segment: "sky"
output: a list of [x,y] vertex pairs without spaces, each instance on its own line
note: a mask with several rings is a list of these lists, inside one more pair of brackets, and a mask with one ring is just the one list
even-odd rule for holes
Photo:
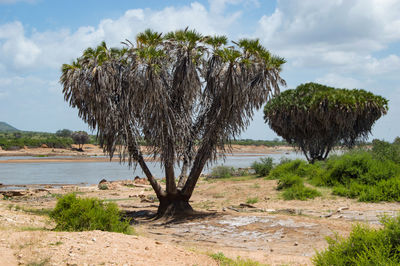
[[[8,123],[21,130],[53,132],[65,128],[73,130],[89,130],[78,116],[78,111],[70,107],[64,100],[60,83],[61,65],[79,57],[85,48],[97,46],[103,40],[110,46],[121,47],[121,41],[135,39],[136,34],[148,28],[163,32],[190,27],[205,35],[226,34],[231,41],[243,38],[259,38],[262,44],[274,54],[284,57],[287,61],[280,75],[287,81],[287,87],[281,90],[292,89],[302,83],[315,82],[340,88],[357,88],[367,90],[389,99],[389,113],[377,121],[373,128],[371,137],[391,141],[400,134],[400,0],[211,0],[207,1],[161,0],[133,1],[123,0],[106,1],[100,0],[70,1],[52,0],[0,0],[0,120]],[[278,136],[264,123],[262,109],[256,113],[248,129],[242,133],[241,138],[272,139]]]

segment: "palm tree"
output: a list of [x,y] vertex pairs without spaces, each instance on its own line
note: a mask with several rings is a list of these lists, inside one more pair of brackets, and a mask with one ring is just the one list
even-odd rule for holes
[[[164,34],[148,30],[137,35],[136,45],[127,40],[125,49],[110,49],[103,43],[95,49],[88,48],[72,65],[63,65],[61,80],[65,97],[71,106],[79,108],[79,116],[93,129],[97,129],[99,138],[105,150],[112,157],[117,149],[123,161],[127,160],[129,165],[138,163],[146,175],[160,202],[158,216],[179,214],[192,211],[189,201],[202,170],[207,163],[216,159],[218,149],[225,151],[224,144],[238,136],[248,125],[255,109],[259,109],[272,95],[279,93],[279,86],[286,84],[280,76],[281,67],[286,61],[282,58],[273,56],[256,40],[243,39],[231,46],[227,46],[227,38],[223,36],[204,36],[193,30],[185,29]],[[165,171],[166,183],[165,189],[161,187],[148,168],[138,143],[144,139],[151,148],[151,155],[159,158]],[[179,181],[175,181],[176,174],[174,168],[177,164],[180,168]]]

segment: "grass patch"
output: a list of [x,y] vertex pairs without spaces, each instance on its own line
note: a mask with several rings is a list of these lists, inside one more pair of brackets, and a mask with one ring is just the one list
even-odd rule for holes
[[210,255],[208,255],[212,258],[221,266],[264,266],[264,264],[262,264],[256,261],[254,261],[250,259],[243,259],[238,256],[236,259],[227,258],[222,252],[218,252]]
[[246,203],[249,204],[254,204],[258,202],[259,201],[258,197],[250,197],[249,199],[248,197]]
[[58,246],[63,244],[63,242],[62,241],[58,241],[54,243],[49,243],[49,245],[54,246]]
[[51,214],[52,209],[46,209],[44,208],[40,209],[30,208],[18,205],[9,204],[8,206],[7,206],[9,210],[15,209],[13,210],[18,211],[24,211],[22,212],[38,215],[43,216],[47,216]]
[[383,229],[374,229],[366,225],[358,225],[354,226],[349,238],[342,238],[336,235],[336,238],[327,238],[329,245],[327,249],[321,252],[317,252],[313,259],[314,264],[319,266],[328,265],[400,265],[400,217],[398,216],[394,218],[383,217],[381,221],[384,226]]
[[37,227],[26,226],[18,228],[22,231],[45,231],[48,229],[41,227]]
[[26,265],[29,266],[41,266],[50,265],[50,259],[48,258],[46,258],[38,262],[30,262]]
[[59,199],[54,210],[50,213],[50,217],[56,222],[56,226],[55,230],[62,231],[77,231],[98,230],[114,232],[120,232],[128,234],[133,233],[133,229],[130,226],[128,221],[122,218],[122,216],[115,203],[103,203],[105,202],[95,198],[78,198],[75,194],[71,193]]

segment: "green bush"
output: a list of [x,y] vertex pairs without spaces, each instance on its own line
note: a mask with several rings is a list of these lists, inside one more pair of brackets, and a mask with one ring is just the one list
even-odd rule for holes
[[324,172],[323,166],[323,162],[317,162],[314,164],[310,164],[303,160],[297,159],[295,160],[285,160],[275,167],[271,171],[268,178],[273,179],[280,179],[285,176],[293,174],[303,178],[307,178],[309,179],[314,178],[320,175]]
[[259,162],[256,161],[252,163],[251,167],[252,167],[257,175],[261,177],[263,176],[267,176],[269,174],[273,167],[273,159],[269,157],[264,157],[266,158],[261,158]]
[[312,199],[316,197],[321,196],[321,193],[315,189],[304,186],[304,184],[296,184],[288,188],[283,191],[282,195],[285,200],[295,200],[295,199],[299,200],[303,200]]
[[394,142],[391,144],[388,142],[376,139],[372,141],[372,148],[371,150],[374,155],[377,159],[384,160],[390,160],[398,164],[400,164],[400,143],[399,138],[396,138]]
[[317,252],[313,259],[314,264],[319,266],[332,265],[396,265],[400,265],[400,218],[399,216],[395,218],[390,218],[386,217],[381,220],[384,226],[383,229],[377,230],[364,225],[356,225],[347,239],[341,238],[337,236],[334,238],[327,238],[329,245],[325,251]]
[[278,182],[277,190],[281,190],[284,189],[289,188],[295,185],[303,185],[303,179],[297,175],[292,174],[288,174],[288,175],[281,177]]
[[372,153],[365,151],[353,151],[340,156],[336,156],[328,160],[326,166],[326,171],[325,185],[349,184],[355,180],[359,183],[364,184],[373,185],[377,184],[381,180],[390,179],[400,174],[400,166],[392,161],[386,160],[379,160],[373,157]]
[[72,193],[58,199],[55,209],[50,213],[50,217],[56,222],[56,230],[63,231],[75,231],[98,230],[114,232],[132,233],[129,221],[123,220],[116,204],[114,203],[105,203],[99,199],[91,198],[79,198],[74,194]]
[[228,178],[233,176],[235,172],[235,170],[233,167],[225,166],[218,166],[213,168],[209,176],[211,178]]

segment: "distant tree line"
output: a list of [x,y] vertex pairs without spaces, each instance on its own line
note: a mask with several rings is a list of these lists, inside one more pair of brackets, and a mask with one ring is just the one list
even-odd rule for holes
[[45,146],[51,148],[70,148],[72,144],[77,144],[79,145],[78,149],[82,149],[83,144],[89,143],[93,144],[97,144],[96,136],[90,135],[83,131],[74,132],[70,130],[66,129],[60,129],[56,133],[36,132],[26,132],[22,131],[16,132],[0,132],[0,147],[4,150],[17,150],[25,147],[32,148]]

